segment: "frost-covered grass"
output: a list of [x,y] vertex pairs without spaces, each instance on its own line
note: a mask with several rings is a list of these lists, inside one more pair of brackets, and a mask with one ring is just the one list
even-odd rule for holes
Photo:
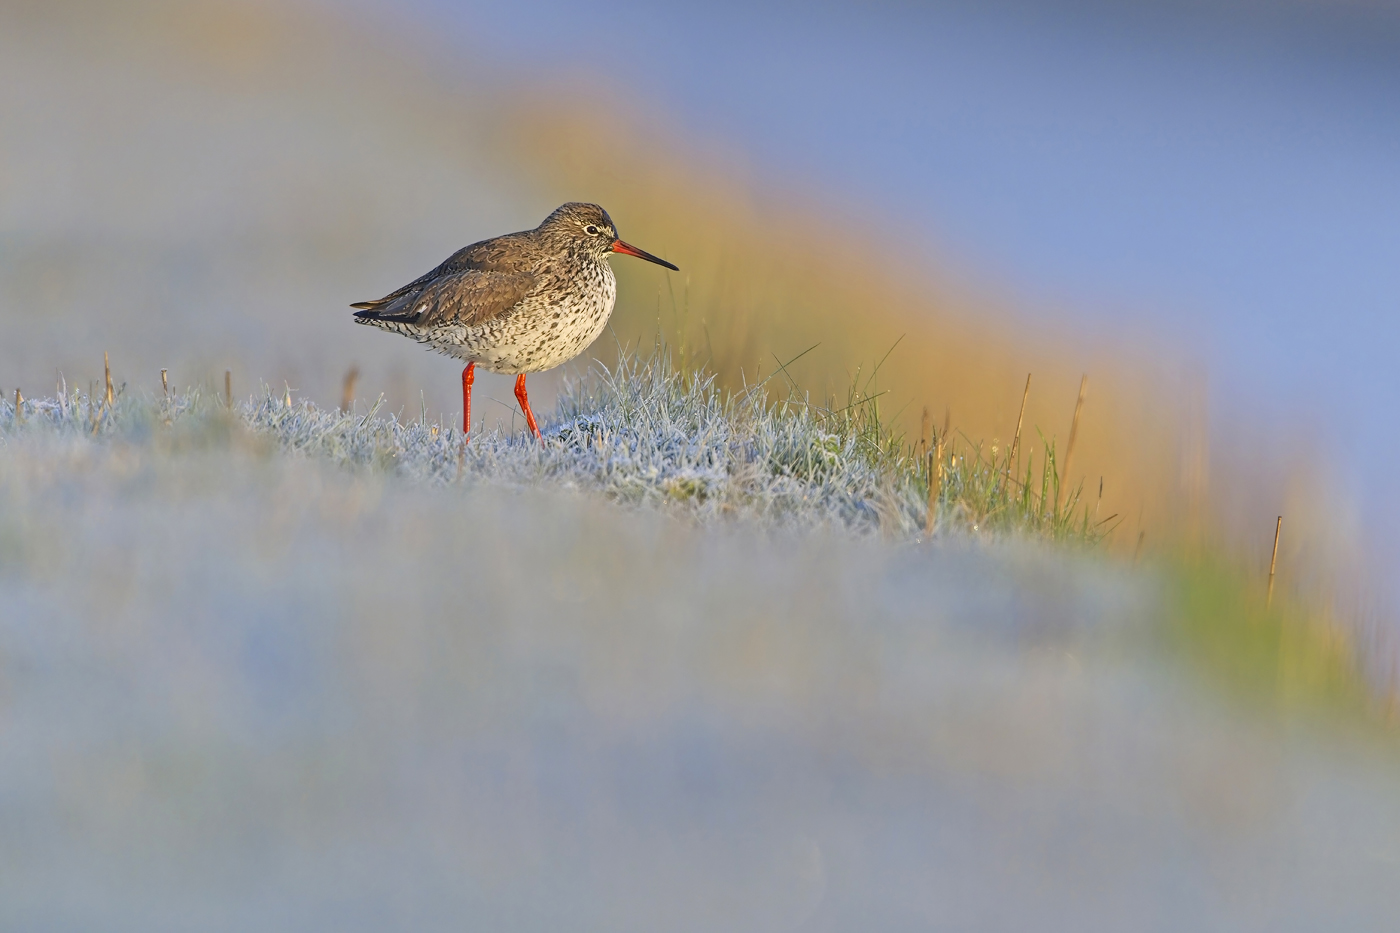
[[[1046,446],[1039,471],[1028,461],[1018,482],[1009,463],[985,458],[979,448],[944,438],[942,464],[889,429],[880,419],[877,399],[854,392],[844,405],[815,405],[796,395],[771,403],[765,384],[735,394],[719,391],[710,375],[675,370],[664,353],[645,360],[627,356],[614,370],[600,369],[565,386],[555,416],[543,418],[544,442],[498,430],[474,434],[465,445],[458,429],[381,411],[343,413],[272,391],[228,408],[225,399],[197,390],[158,399],[118,397],[113,405],[75,393],[25,403],[17,421],[12,402],[0,409],[0,432],[48,430],[58,434],[123,437],[172,428],[210,430],[241,424],[286,450],[433,483],[491,483],[523,488],[545,484],[600,493],[618,502],[659,507],[700,519],[743,518],[782,528],[830,528],[908,538],[934,533],[1023,533],[1062,540],[1095,541],[1101,528],[1073,492],[1065,506],[1056,508],[1058,486],[1053,447]],[[931,470],[936,491],[933,522],[929,520]]]

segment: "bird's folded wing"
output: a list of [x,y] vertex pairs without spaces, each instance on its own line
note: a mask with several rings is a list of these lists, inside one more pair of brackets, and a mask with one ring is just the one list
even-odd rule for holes
[[401,320],[419,327],[429,327],[455,323],[479,325],[507,313],[518,304],[532,288],[535,280],[531,273],[469,270],[455,274],[442,275],[425,282],[415,283],[373,304],[378,319]]

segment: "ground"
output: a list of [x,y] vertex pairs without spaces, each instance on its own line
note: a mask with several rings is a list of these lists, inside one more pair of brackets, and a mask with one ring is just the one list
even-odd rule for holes
[[752,504],[731,514],[665,491],[687,469],[715,500],[752,501],[769,485],[746,474],[737,490],[674,452],[723,449],[673,428],[695,412],[659,410],[647,437],[609,440],[635,455],[567,464],[561,438],[617,415],[604,391],[578,394],[544,425],[559,452],[519,436],[478,437],[461,458],[448,429],[317,411],[272,393],[227,412],[218,398],[118,399],[114,415],[79,398],[30,405],[23,425],[0,411],[0,870],[0,927],[8,929],[968,929],[1383,929],[1400,911],[1400,800],[1394,756],[1372,743],[1257,714],[1213,692],[1162,654],[1157,633],[1165,586],[1159,576],[1026,535],[935,534],[872,519],[814,476],[807,519],[790,476],[773,481],[781,509]]

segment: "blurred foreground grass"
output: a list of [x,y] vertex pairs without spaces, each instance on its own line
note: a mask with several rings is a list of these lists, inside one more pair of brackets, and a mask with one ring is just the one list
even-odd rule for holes
[[[1050,530],[975,532],[951,501],[937,543],[920,542],[923,486],[910,474],[903,499],[889,466],[921,462],[859,419],[717,393],[705,378],[634,362],[568,393],[542,444],[493,432],[474,437],[459,467],[457,434],[425,419],[326,412],[275,391],[228,408],[217,392],[92,400],[76,392],[0,410],[0,929],[209,930],[687,930],[1048,928],[1119,931],[1152,916],[1169,929],[1380,929],[1399,912],[1400,767],[1391,749],[1317,729],[1289,729],[1201,690],[1160,649],[1176,609],[1171,579],[1091,553],[1038,543]],[[1195,656],[1232,593],[1184,604],[1201,630],[1177,647]]]
[[1377,677],[1353,627],[1287,593],[1268,605],[1258,579],[1230,563],[1227,556],[1195,554],[1177,558],[1165,567],[1174,605],[1162,629],[1164,646],[1189,661],[1232,695],[1286,714],[1301,711],[1326,718],[1339,716],[1357,726],[1378,728],[1394,738],[1398,722],[1396,700],[1397,684],[1390,670]]

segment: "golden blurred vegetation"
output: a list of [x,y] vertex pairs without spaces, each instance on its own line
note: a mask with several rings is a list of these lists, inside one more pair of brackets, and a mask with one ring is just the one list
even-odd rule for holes
[[1120,515],[1117,544],[1131,550],[1144,529],[1159,543],[1201,528],[1206,484],[1203,388],[1189,385],[1147,350],[1025,319],[930,270],[929,256],[901,240],[899,227],[887,227],[818,194],[805,204],[761,192],[752,180],[626,114],[553,89],[512,98],[499,116],[512,161],[535,171],[548,201],[594,199],[610,209],[624,237],[681,265],[682,272],[665,281],[655,270],[622,261],[613,263],[623,284],[613,328],[623,340],[645,340],[659,328],[669,346],[714,369],[730,387],[768,375],[784,363],[788,375],[816,401],[845,400],[852,385],[863,388],[878,364],[872,390],[879,391],[881,408],[912,440],[921,436],[925,409],[936,426],[949,419],[955,438],[1003,451],[1014,435],[1027,375],[1033,375],[1023,434],[1034,442],[1038,430],[1065,450],[1081,378],[1088,375],[1088,393],[1069,480],[1093,496],[1103,479],[1102,515]]

